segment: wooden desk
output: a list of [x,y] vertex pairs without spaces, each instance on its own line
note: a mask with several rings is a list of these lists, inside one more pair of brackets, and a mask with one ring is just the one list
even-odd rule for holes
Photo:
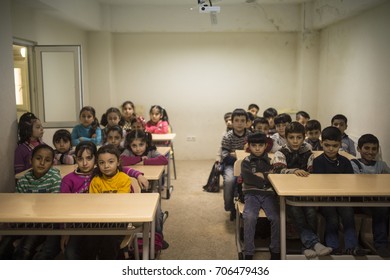
[[[143,194],[35,194],[9,193],[0,193],[0,223],[4,223],[0,228],[0,234],[9,235],[127,235],[135,232],[136,227],[131,223],[140,223],[143,234],[143,259],[149,259],[149,234],[154,245],[155,219],[156,211],[158,203],[158,194],[153,193]],[[154,246],[150,246],[153,254],[154,252]]]
[[[61,175],[61,177],[63,177],[72,172],[77,168],[77,165],[54,165],[53,168],[55,168],[59,170]],[[31,168],[29,169],[16,174],[15,177],[16,180],[18,180],[26,173],[30,170],[31,170]]]
[[[286,260],[286,204],[297,206],[324,206],[375,207],[390,207],[390,190],[389,186],[390,178],[390,174],[380,174],[376,175],[368,174],[311,174],[307,177],[300,177],[293,174],[269,174],[269,179],[280,198],[280,213],[281,251],[281,258]],[[329,197],[335,198],[332,200],[325,199]],[[351,200],[351,197],[356,198]]]
[[166,134],[152,134],[152,141],[154,142],[167,141],[171,141],[176,137],[176,133],[170,133]]

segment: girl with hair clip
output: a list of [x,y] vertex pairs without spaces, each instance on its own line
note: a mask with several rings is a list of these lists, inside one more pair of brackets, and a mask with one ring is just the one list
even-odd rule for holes
[[99,126],[99,122],[97,118],[96,119],[96,114],[95,109],[91,106],[84,106],[80,111],[79,117],[80,123],[74,127],[71,134],[72,138],[72,145],[77,146],[80,142],[85,141],[91,141],[96,145],[100,145],[102,141],[102,132]]
[[64,164],[71,165],[76,163],[74,152],[72,149],[71,140],[71,135],[69,131],[65,129],[59,129],[54,133],[53,138],[53,144],[55,148],[54,165],[59,165]]
[[40,120],[33,114],[29,112],[22,114],[19,120],[18,127],[18,136],[19,138],[18,145],[15,151],[14,158],[14,168],[15,174],[21,172],[30,168],[32,163],[30,161],[33,149],[40,144],[43,144],[42,138],[43,136],[44,130]]
[[169,122],[167,113],[165,109],[158,105],[152,105],[149,112],[150,116],[150,120],[146,123],[145,130],[146,131],[150,133],[157,134],[165,134],[169,133]]
[[126,131],[122,129],[124,122],[124,118],[123,120],[122,115],[119,109],[114,107],[110,107],[102,116],[101,121],[101,125],[106,127],[102,130],[103,134],[103,143],[107,143],[107,136],[109,128],[116,126],[118,126],[121,128],[123,137],[125,137],[126,133]]
[[125,101],[121,106],[122,112],[123,121],[124,121],[123,125],[123,129],[127,132],[129,132],[131,129],[131,124],[132,120],[136,118],[135,110],[135,106],[133,102],[129,101]]
[[157,152],[156,147],[152,143],[152,136],[150,133],[139,130],[135,130],[130,132],[126,137],[125,147],[125,151],[121,154],[120,159],[124,166],[139,164],[140,163],[146,165],[168,165],[168,159],[163,155]]

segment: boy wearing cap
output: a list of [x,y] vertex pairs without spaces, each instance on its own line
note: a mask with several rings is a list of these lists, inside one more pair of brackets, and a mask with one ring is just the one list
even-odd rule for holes
[[243,189],[245,204],[243,215],[244,223],[245,259],[253,259],[255,248],[254,239],[257,220],[260,209],[263,209],[267,217],[271,224],[271,241],[270,246],[271,260],[275,260],[280,259],[280,226],[279,209],[276,194],[268,180],[268,175],[272,168],[267,152],[267,136],[261,132],[257,132],[248,136],[247,140],[249,147],[250,155],[243,160],[241,167],[243,182]]

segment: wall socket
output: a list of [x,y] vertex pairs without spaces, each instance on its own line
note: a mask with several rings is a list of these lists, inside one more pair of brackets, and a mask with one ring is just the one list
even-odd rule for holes
[[195,142],[196,141],[196,137],[194,136],[187,136],[186,139],[187,142]]

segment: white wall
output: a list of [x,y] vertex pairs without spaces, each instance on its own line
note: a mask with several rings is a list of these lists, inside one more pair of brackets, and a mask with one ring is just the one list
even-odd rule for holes
[[331,117],[338,113],[345,114],[349,120],[346,133],[350,134],[353,138],[357,138],[366,133],[372,133],[378,137],[382,147],[384,160],[390,163],[390,132],[388,123],[390,116],[389,110],[390,98],[390,85],[389,81],[390,65],[389,51],[390,47],[390,33],[388,29],[390,25],[390,3],[380,6],[351,19],[329,27],[321,31],[321,43],[318,111],[318,117],[324,127],[330,124]]

